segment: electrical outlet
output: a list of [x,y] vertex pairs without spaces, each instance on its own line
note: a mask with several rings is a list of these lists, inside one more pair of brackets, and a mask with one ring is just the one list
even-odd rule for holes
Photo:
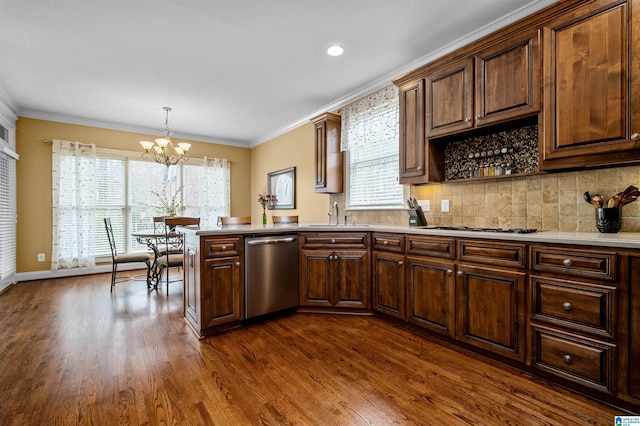
[[37,261],[40,262],[44,262],[45,260],[45,253],[38,253],[37,256]]
[[423,211],[428,212],[430,211],[430,200],[418,200],[418,204],[422,209]]
[[449,212],[449,206],[450,208],[449,201],[450,200],[442,200],[441,205],[441,212],[446,213],[444,212]]

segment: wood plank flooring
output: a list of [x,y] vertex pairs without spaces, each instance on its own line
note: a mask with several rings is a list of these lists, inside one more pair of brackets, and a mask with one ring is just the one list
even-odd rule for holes
[[110,295],[108,274],[20,283],[0,296],[0,424],[5,425],[337,425],[588,425],[612,425],[615,415],[624,413],[508,367],[497,367],[438,344],[375,317],[323,315],[299,313],[259,323],[199,341],[182,318],[182,283],[173,283],[167,298],[164,285],[158,290],[147,290],[145,282],[119,283]]

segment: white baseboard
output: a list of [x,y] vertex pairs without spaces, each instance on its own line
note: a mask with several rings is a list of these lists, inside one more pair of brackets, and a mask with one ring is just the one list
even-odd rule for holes
[[[16,278],[17,282],[56,278],[94,274],[111,272],[111,264],[106,264],[88,268],[76,268],[53,270],[36,271],[17,273]],[[138,263],[134,263],[118,266],[118,272],[122,271],[142,269],[146,269],[145,263],[142,262]]]

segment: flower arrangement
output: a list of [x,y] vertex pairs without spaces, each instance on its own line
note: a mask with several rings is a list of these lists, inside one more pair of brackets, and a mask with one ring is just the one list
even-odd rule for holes
[[266,190],[265,193],[259,193],[257,199],[258,203],[262,206],[263,210],[262,220],[264,226],[267,222],[266,207],[269,203],[274,203],[275,201],[275,195],[266,194]]
[[152,191],[152,194],[158,198],[159,204],[154,206],[161,215],[168,217],[175,217],[183,211],[185,207],[182,203],[181,194],[183,190],[182,186],[172,193],[166,187],[161,191]]

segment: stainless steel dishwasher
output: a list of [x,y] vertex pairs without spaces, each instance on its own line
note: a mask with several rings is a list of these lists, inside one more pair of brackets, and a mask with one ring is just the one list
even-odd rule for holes
[[245,319],[251,318],[299,306],[298,239],[297,235],[278,235],[276,236],[258,236],[245,238],[245,268],[244,283],[245,305]]

